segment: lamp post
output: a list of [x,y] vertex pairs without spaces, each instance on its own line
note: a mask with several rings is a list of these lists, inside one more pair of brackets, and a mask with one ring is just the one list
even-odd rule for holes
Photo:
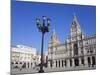
[[[44,63],[43,58],[43,51],[44,39],[44,34],[47,32],[49,32],[50,26],[50,18],[46,18],[46,16],[43,16],[43,23],[40,23],[40,18],[38,17],[37,16],[36,21],[37,27],[40,33],[41,32],[42,33],[42,37],[41,50],[41,60],[39,73],[43,73],[44,72],[43,67]],[[46,26],[46,24],[47,24],[47,25]]]

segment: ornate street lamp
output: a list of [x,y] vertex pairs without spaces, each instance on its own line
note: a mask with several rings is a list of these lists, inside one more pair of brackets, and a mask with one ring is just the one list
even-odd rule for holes
[[[43,23],[40,23],[40,18],[38,16],[36,19],[37,29],[38,27],[39,32],[43,33],[42,34],[42,38],[41,51],[41,60],[39,73],[43,73],[44,72],[43,67],[44,63],[43,58],[43,51],[44,39],[44,34],[47,32],[49,32],[50,26],[50,18],[46,18],[46,16],[43,16]],[[47,24],[47,25],[46,26],[46,24]]]

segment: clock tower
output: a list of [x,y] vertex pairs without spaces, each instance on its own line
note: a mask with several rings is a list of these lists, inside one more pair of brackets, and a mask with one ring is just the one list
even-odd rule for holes
[[78,20],[77,22],[77,18],[75,14],[73,17],[73,22],[72,20],[70,32],[71,32],[71,37],[74,37],[80,34],[81,34],[81,30]]

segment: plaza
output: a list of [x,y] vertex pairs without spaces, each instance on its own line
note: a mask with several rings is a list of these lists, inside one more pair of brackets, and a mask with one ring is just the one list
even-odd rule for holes
[[[43,64],[43,68],[44,72],[51,72],[68,71],[85,70],[91,70],[96,69],[96,36],[95,34],[86,36],[81,30],[81,27],[77,19],[76,15],[74,15],[72,21],[70,30],[70,34],[67,39],[66,39],[64,43],[61,43],[58,38],[55,31],[52,32],[50,38],[49,42],[48,43],[48,50],[45,54],[44,52],[43,61],[46,61]],[[26,67],[22,68],[22,66],[16,67],[12,67],[11,72],[12,74],[29,73],[38,73],[39,69],[40,71],[40,65],[39,67],[41,60],[40,62],[41,56],[36,54],[36,49],[30,47],[22,46],[17,46],[21,49],[20,51],[24,50],[24,53],[27,53],[27,50],[26,50],[24,49],[28,49],[29,52],[30,51],[32,52],[28,54],[33,54],[32,57],[24,57],[28,55],[21,55],[23,54],[19,55],[14,53],[12,53],[12,58],[13,64],[11,66],[15,63],[14,62],[16,61],[20,61],[18,62],[14,64],[16,64],[20,65],[20,62],[21,60],[18,59],[22,58],[18,56],[21,56],[25,58],[29,58],[31,59],[26,59],[26,63],[27,61],[31,64],[26,64]],[[25,61],[25,59],[23,59],[23,61],[24,63]],[[16,49],[15,51],[17,51]],[[29,50],[30,49],[32,50]]]

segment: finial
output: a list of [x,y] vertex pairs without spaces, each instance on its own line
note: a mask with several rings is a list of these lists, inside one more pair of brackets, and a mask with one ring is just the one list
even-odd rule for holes
[[75,16],[76,15],[74,11],[73,16]]
[[77,18],[75,12],[73,14],[73,19],[76,20]]
[[54,34],[55,33],[55,29],[53,29]]

